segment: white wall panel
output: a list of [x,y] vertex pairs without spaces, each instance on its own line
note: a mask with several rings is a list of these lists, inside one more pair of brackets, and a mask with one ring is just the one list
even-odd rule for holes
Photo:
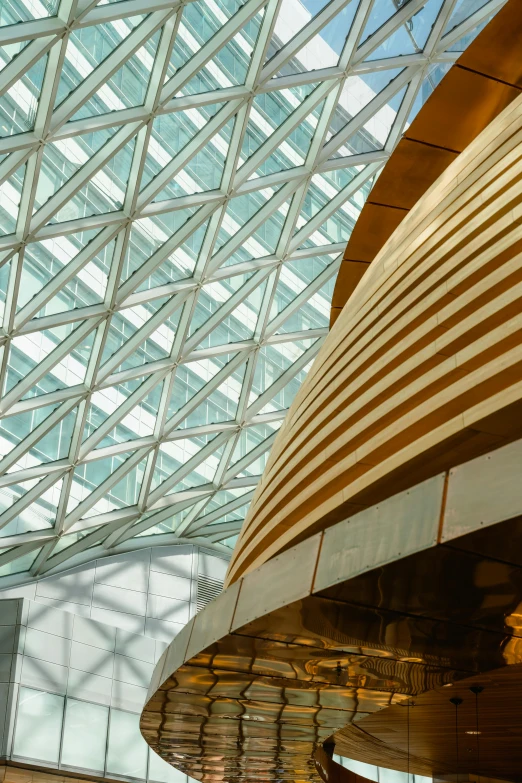
[[84,620],[79,616],[74,618],[73,633],[72,640],[85,644],[113,652],[115,649],[117,632],[116,628],[98,623],[94,623],[88,620]]
[[71,652],[71,640],[54,634],[41,631],[28,627],[25,637],[24,655],[44,661],[57,664],[61,666],[68,666]]
[[[93,594],[92,605],[96,607],[129,614],[134,614],[144,616],[146,612],[147,602],[147,592],[138,592],[134,589],[119,587],[96,583],[94,586]],[[131,579],[128,584],[134,587],[134,583]]]
[[111,702],[112,682],[110,678],[105,677],[95,674],[70,668],[67,689],[67,695],[76,698],[103,705],[109,706]]
[[76,568],[71,571],[64,574],[39,581],[36,586],[35,600],[39,600],[41,597],[62,601],[71,602],[79,604],[90,605],[94,580],[94,570],[92,566]]
[[[100,559],[65,573],[45,578],[26,586],[0,591],[0,599],[24,597],[60,613],[62,628],[54,631],[55,635],[72,638],[72,620],[62,616],[64,612],[91,619],[106,625],[102,632],[86,623],[75,625],[75,641],[109,650],[115,650],[115,630],[152,638],[165,643],[170,642],[196,610],[198,574],[220,581],[224,578],[227,566],[227,560],[193,546],[174,546],[170,545],[134,551]],[[46,633],[51,615],[46,612],[39,620],[40,612],[33,607],[30,627]],[[90,633],[102,633],[104,637],[95,642]],[[151,647],[145,655],[144,660],[150,660]],[[126,654],[121,648],[118,653]]]
[[150,566],[150,550],[147,549],[106,558],[96,562],[95,581],[97,583],[125,589],[132,587],[133,591],[146,593],[148,588],[148,581]]
[[145,624],[145,634],[154,638],[162,641],[166,644],[170,643],[175,636],[180,632],[184,625],[154,618],[147,617]]
[[21,674],[21,684],[29,687],[48,691],[57,694],[63,695],[67,692],[68,667],[49,662],[44,660],[25,656],[23,658]]
[[115,652],[122,655],[130,656],[136,659],[152,664],[156,662],[157,658],[156,651],[157,645],[153,639],[135,634],[129,633],[121,629],[115,629]]

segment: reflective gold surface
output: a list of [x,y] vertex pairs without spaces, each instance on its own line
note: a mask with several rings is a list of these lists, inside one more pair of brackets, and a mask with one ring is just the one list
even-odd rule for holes
[[[317,547],[305,541],[234,584],[202,612],[177,637],[158,663],[140,725],[149,745],[178,768],[201,781],[296,780],[354,783],[353,774],[334,767],[320,752],[324,741],[335,742],[335,752],[401,770],[408,766],[404,701],[409,697],[415,701],[412,725],[410,770],[422,774],[453,775],[458,765],[451,740],[454,715],[449,696],[468,693],[469,684],[486,684],[488,692],[480,768],[472,754],[459,761],[458,769],[516,781],[521,778],[522,745],[515,739],[522,730],[518,684],[522,670],[522,550],[517,545],[521,535],[522,495],[519,490],[519,466],[522,462],[522,442],[518,442],[426,482],[324,531]],[[469,475],[489,476],[476,489],[474,500],[482,510],[461,537],[454,532],[462,524],[461,499]],[[499,503],[493,497],[498,475],[516,518],[498,522]],[[280,587],[270,609],[264,612],[258,584],[269,578]],[[514,733],[501,743],[502,759],[498,757],[495,722],[502,718],[504,707]],[[516,562],[496,560],[495,542],[509,540],[512,530]],[[307,562],[312,551],[312,579],[288,578],[296,564]],[[462,720],[462,748],[466,746],[473,705],[468,694]],[[258,614],[242,624],[237,619],[249,615],[257,596]],[[417,531],[410,526],[414,519],[422,521]],[[198,638],[202,647],[194,651],[192,640]]]

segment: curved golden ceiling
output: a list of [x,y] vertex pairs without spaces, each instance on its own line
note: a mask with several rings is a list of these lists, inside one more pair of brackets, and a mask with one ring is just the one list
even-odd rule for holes
[[234,552],[228,574],[228,584],[290,546],[344,518],[458,462],[519,437],[522,432],[522,261],[522,96],[513,101],[448,168],[411,211],[375,258],[326,340],[278,435]]

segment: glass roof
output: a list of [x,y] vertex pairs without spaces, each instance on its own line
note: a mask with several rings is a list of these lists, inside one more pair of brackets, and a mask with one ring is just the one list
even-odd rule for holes
[[2,318],[0,380],[0,587],[22,582],[127,548],[188,541],[220,548],[233,546],[278,428],[328,330],[331,295],[345,244],[371,186],[404,130],[453,61],[505,0],[104,0],[0,0],[0,311]]

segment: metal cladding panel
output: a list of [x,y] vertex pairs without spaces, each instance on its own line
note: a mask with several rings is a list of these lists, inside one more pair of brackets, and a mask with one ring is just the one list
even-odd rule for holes
[[520,467],[522,463],[522,441],[516,441],[485,455],[477,458],[452,469],[449,475],[447,497],[441,541],[448,541],[467,534],[482,527],[491,525],[522,515],[522,494],[520,490]]
[[231,630],[236,630],[250,622],[268,613],[305,597],[311,593],[313,580],[322,534],[317,534],[277,556],[246,576],[243,581]]
[[239,581],[217,597],[204,609],[195,616],[192,633],[186,654],[188,660],[221,638],[231,627],[241,582]]
[[378,566],[427,548],[436,544],[444,489],[444,474],[440,474],[406,491],[400,493],[332,527],[325,531],[313,588],[314,594]]

